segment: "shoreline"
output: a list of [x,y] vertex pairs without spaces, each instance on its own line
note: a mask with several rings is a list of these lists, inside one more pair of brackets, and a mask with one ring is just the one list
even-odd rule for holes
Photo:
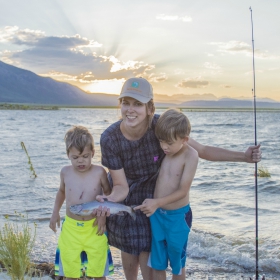
[[[78,106],[50,104],[49,105],[45,104],[41,104],[19,103],[0,103],[0,110],[48,110],[73,109],[118,109],[118,106]],[[252,112],[254,108],[248,107],[242,107],[238,108],[228,107],[182,107],[174,105],[169,107],[163,106],[158,106],[155,108],[160,109],[176,108],[184,112]],[[280,108],[256,108],[256,112],[280,112]]]
[[[255,279],[255,272],[243,272],[219,271],[218,267],[215,268],[216,272],[210,271],[198,271],[199,263],[204,261],[203,260],[199,260],[198,264],[196,260],[191,260],[191,268],[188,269],[188,265],[187,264],[186,279],[191,280],[205,279],[206,280],[246,280]],[[32,275],[32,277],[29,276],[28,279],[37,280],[50,280],[55,279],[54,270],[54,264],[50,263],[42,262],[43,263],[34,264],[35,268],[35,271]],[[114,274],[110,276],[107,276],[106,280],[125,280],[122,265],[114,264]],[[280,280],[280,273],[274,274],[275,273],[267,274],[260,272],[259,275],[259,280],[263,280],[263,276],[265,276],[265,280]],[[7,274],[1,263],[0,280],[7,280],[11,279]],[[172,276],[171,269],[167,267],[167,280],[172,280]],[[139,268],[137,280],[143,280],[141,273]],[[196,268],[194,267],[194,263],[197,263]],[[61,276],[56,279],[63,279]]]

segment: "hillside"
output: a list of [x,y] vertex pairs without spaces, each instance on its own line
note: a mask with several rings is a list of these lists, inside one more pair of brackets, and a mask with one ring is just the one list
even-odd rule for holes
[[117,95],[95,94],[88,94],[80,89],[67,83],[59,82],[47,77],[42,77],[30,71],[18,68],[2,62],[0,60],[0,102],[13,103],[28,103],[43,104],[89,106],[115,106],[117,103]]
[[[30,71],[13,66],[0,61],[0,103],[23,103],[32,104],[74,106],[115,106],[118,104],[117,95],[97,93],[89,94],[78,88],[67,83],[57,81],[47,77],[42,77]],[[199,94],[187,95],[180,94],[169,96],[155,94],[155,102],[156,106],[171,107],[210,108],[253,108],[252,100],[224,98],[218,99],[212,94],[197,95]],[[280,103],[269,99],[257,99],[257,107],[262,108],[280,108]]]

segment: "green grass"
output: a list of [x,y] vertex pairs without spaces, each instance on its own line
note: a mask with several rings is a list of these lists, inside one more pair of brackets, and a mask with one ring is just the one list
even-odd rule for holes
[[57,110],[59,109],[58,106],[54,105],[43,105],[29,104],[25,104],[7,103],[0,103],[0,110]]
[[27,156],[28,160],[29,168],[31,173],[31,177],[36,178],[37,176],[37,175],[33,166],[33,165],[31,161],[31,159],[29,155],[25,146],[24,142],[21,142],[22,149],[24,150]]
[[258,168],[258,176],[261,177],[271,177],[271,175],[269,171],[264,167],[262,166]]
[[30,259],[31,257],[31,253],[34,247],[36,235],[36,224],[34,224],[34,231],[33,233],[29,225],[28,219],[23,215],[15,212],[16,216],[16,221],[12,222],[7,215],[6,217],[6,221],[4,225],[0,231],[0,259],[4,266],[7,271],[8,276],[13,280],[23,280],[26,273],[30,275],[34,270]]

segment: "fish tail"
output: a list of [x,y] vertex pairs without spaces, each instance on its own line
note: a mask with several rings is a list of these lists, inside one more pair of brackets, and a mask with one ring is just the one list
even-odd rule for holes
[[134,221],[136,220],[136,214],[135,210],[131,207],[131,211],[130,214]]

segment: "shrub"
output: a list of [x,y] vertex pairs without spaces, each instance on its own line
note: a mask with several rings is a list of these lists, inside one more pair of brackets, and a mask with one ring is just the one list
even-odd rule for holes
[[267,168],[266,168],[262,166],[259,168],[258,169],[258,176],[261,177],[271,177],[271,175]]
[[23,216],[25,215],[17,214],[16,212],[16,221],[12,223],[7,215],[6,217],[7,220],[4,225],[0,231],[0,259],[12,280],[23,280],[26,272],[32,266],[30,259],[32,250],[33,250],[35,241],[36,233],[36,224],[34,224],[34,230],[33,234],[29,224],[28,219]]

